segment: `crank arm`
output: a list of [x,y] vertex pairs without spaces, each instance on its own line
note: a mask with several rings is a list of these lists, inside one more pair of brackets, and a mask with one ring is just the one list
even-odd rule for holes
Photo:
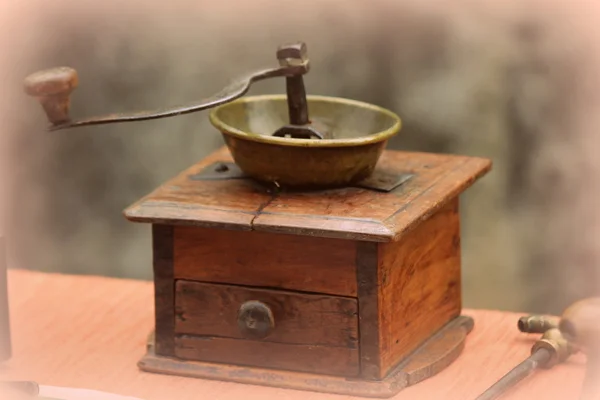
[[270,78],[285,77],[288,84],[288,102],[290,110],[290,122],[294,125],[305,125],[308,121],[308,115],[302,75],[306,74],[309,70],[309,61],[306,55],[306,47],[304,43],[281,46],[276,53],[280,66],[254,72],[235,81],[214,95],[193,104],[178,106],[167,109],[126,113],[117,113],[72,121],[69,116],[70,96],[78,84],[78,76],[76,70],[68,67],[59,67],[38,72],[28,76],[25,80],[24,87],[26,93],[37,98],[43,107],[50,124],[48,130],[53,131],[84,126],[157,119],[181,115],[201,111],[227,103],[239,98],[246,94],[253,83]]

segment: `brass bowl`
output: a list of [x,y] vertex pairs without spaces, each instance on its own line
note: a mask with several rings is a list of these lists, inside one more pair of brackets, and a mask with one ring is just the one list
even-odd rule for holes
[[307,96],[309,116],[319,131],[326,130],[332,139],[296,139],[270,136],[278,129],[289,123],[286,95],[264,95],[246,97],[214,108],[210,114],[210,121],[222,134],[235,162],[245,174],[259,181],[292,188],[328,188],[346,186],[366,178],[371,175],[389,139],[397,134],[401,127],[401,119],[391,111],[366,103],[347,99],[321,96]]

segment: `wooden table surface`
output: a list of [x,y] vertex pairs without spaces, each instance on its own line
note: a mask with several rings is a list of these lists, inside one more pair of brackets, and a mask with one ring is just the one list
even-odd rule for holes
[[[135,365],[144,352],[146,339],[153,326],[153,287],[151,282],[84,276],[73,276],[12,270],[8,273],[14,356],[0,371],[0,379],[20,379],[33,380],[47,385],[76,387],[99,390],[151,400],[205,399],[216,400],[244,399],[249,400],[312,400],[341,399],[345,397],[332,395],[161,375],[140,372]],[[467,400],[472,399],[529,354],[529,350],[537,335],[525,335],[518,332],[516,325],[519,314],[479,310],[465,310],[465,314],[474,316],[475,328],[468,338],[464,352],[455,363],[438,375],[398,394],[394,399],[454,399]],[[568,363],[546,371],[540,371],[523,381],[504,399],[578,399],[585,368],[585,356],[575,355]]]

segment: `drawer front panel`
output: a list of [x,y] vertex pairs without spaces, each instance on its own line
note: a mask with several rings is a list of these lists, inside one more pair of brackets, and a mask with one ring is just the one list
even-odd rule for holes
[[355,242],[348,240],[320,238],[249,231],[241,231],[182,226],[175,226],[174,231],[174,274],[176,279],[250,286],[267,287],[288,290],[319,293],[351,297],[355,297],[357,292],[355,259],[356,255]]
[[349,377],[355,377],[359,375],[358,350],[341,347],[301,345],[284,344],[259,341],[251,342],[233,339],[209,337],[175,336],[175,357],[186,360],[242,365],[282,370]]
[[348,376],[357,376],[359,368],[357,299],[291,292],[179,280],[176,284],[175,303],[175,352],[177,357],[192,360],[218,362]]

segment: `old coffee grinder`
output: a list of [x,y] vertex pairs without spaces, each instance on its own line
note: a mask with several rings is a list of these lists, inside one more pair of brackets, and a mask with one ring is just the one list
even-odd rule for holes
[[[139,366],[143,371],[368,397],[388,397],[443,370],[459,356],[475,321],[461,314],[461,249],[459,195],[491,168],[490,160],[471,157],[385,150],[388,140],[399,132],[402,123],[395,113],[370,104],[346,99],[306,95],[303,77],[310,70],[305,44],[282,45],[276,52],[280,64],[239,79],[217,94],[196,104],[161,111],[122,114],[72,121],[69,116],[70,93],[77,87],[77,72],[70,68],[58,68],[36,73],[26,79],[25,90],[40,101],[51,124],[49,130],[168,117],[212,108],[209,121],[221,132],[226,146],[179,174],[125,210],[127,220],[151,224],[155,299],[155,328]],[[244,97],[253,82],[276,77],[285,78],[287,94]]]

